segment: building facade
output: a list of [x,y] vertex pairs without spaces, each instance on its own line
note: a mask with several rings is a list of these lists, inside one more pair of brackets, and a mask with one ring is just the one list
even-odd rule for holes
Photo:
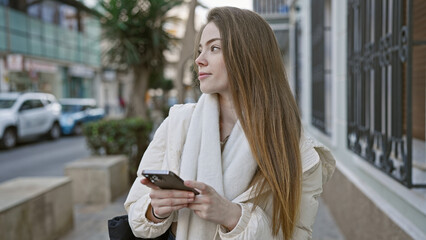
[[101,31],[99,21],[90,14],[90,10],[78,1],[0,0],[0,92],[15,91],[38,91],[52,93],[58,98],[71,97],[81,98],[86,97],[97,98],[96,85],[101,81],[100,38]]
[[262,16],[270,25],[277,39],[281,52],[285,64],[288,64],[289,58],[289,53],[288,55],[289,47],[289,10],[287,0],[253,0],[253,10]]
[[425,105],[426,86],[426,2],[419,0],[288,0],[289,10],[289,60],[286,64],[288,75],[302,114],[304,131],[330,148],[337,160],[337,169],[332,179],[325,187],[323,197],[343,234],[348,239],[426,239],[426,178]]

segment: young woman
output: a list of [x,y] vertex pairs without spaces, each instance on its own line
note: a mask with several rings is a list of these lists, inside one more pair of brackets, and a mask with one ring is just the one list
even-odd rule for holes
[[[318,205],[317,198],[322,191],[322,185],[331,175],[334,169],[334,160],[328,150],[303,136],[298,109],[288,83],[275,36],[266,21],[254,12],[230,7],[223,7],[211,10],[197,42],[195,59],[202,95],[197,104],[177,105],[171,108],[169,116],[158,129],[153,140],[142,158],[137,178],[131,189],[125,204],[132,230],[136,236],[146,238],[156,237],[171,229],[170,239],[229,239],[310,239]],[[186,180],[185,185],[195,188],[201,193],[195,196],[192,192],[175,190],[161,190],[140,175],[143,169],[160,169],[171,170]]]

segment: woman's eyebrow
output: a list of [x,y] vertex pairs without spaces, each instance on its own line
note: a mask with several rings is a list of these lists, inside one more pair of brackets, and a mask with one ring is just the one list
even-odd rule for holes
[[[205,45],[207,45],[212,42],[217,40],[221,40],[221,38],[213,38],[209,40],[208,40]],[[200,42],[199,47],[201,47],[202,46]]]

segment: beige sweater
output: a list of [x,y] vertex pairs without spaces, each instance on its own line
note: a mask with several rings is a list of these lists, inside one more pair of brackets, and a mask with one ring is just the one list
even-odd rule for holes
[[[156,224],[148,220],[145,215],[150,202],[149,194],[150,189],[140,183],[142,169],[168,169],[180,175],[181,157],[192,115],[196,106],[194,104],[172,106],[169,117],[164,121],[157,131],[152,141],[144,155],[138,170],[138,177],[135,181],[124,204],[129,216],[129,223],[135,235],[144,238],[151,238],[159,236],[167,230],[173,222],[178,220],[178,212],[173,214],[163,222]],[[192,239],[246,239],[282,239],[282,236],[273,237],[271,229],[272,223],[272,196],[269,196],[268,201],[257,207],[252,212],[250,189],[247,189],[231,200],[242,207],[242,215],[236,227],[230,233],[218,225],[211,226],[201,232],[197,231],[201,220],[193,221],[178,221],[177,240]],[[318,208],[317,198],[322,191],[322,186],[331,176],[335,167],[335,160],[327,149],[309,138],[304,138],[301,142],[301,151],[303,171],[301,213],[292,239],[310,239],[312,235],[312,228]],[[233,143],[231,137],[227,144],[227,149],[234,149],[232,145],[238,143]],[[179,233],[179,229],[190,229],[185,234]]]

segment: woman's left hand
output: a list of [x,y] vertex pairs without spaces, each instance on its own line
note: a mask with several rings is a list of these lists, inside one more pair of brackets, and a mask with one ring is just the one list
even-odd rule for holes
[[189,187],[195,188],[199,190],[200,194],[195,196],[195,200],[187,206],[192,209],[196,215],[203,219],[220,224],[224,226],[229,230],[232,230],[237,224],[241,216],[241,207],[237,204],[232,202],[225,198],[221,196],[210,186],[204,183],[195,181],[191,181],[187,180],[189,181],[185,181],[185,185]]

